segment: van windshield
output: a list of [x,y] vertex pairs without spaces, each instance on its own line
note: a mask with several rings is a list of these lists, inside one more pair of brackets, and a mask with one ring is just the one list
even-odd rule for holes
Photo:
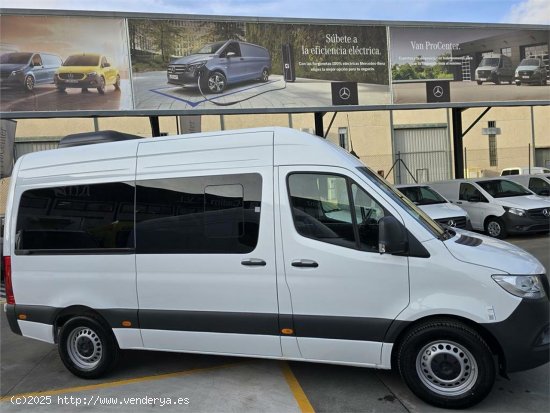
[[427,186],[413,186],[409,187],[402,187],[397,189],[401,192],[416,205],[424,205],[443,204],[448,202],[444,198],[431,188]]
[[497,67],[499,64],[500,59],[498,58],[483,58],[479,66],[484,66]]
[[537,59],[523,59],[520,64],[520,66],[539,66],[539,60]]
[[399,204],[402,208],[433,235],[441,239],[445,236],[445,231],[441,226],[429,217],[426,213],[419,209],[416,205],[400,192],[398,191],[379,175],[375,173],[367,167],[358,167],[357,169],[368,178],[369,182],[372,182],[395,202]]
[[29,61],[32,55],[32,53],[8,53],[0,56],[0,64],[27,64]]
[[499,198],[520,196],[531,195],[532,193],[528,190],[522,186],[514,182],[507,180],[500,180],[478,181],[477,184],[487,192],[494,198]]
[[69,56],[63,64],[63,66],[99,66],[99,56],[89,55],[72,55],[74,56]]
[[226,42],[218,42],[214,43],[208,44],[198,50],[193,53],[195,54],[213,54],[217,52]]

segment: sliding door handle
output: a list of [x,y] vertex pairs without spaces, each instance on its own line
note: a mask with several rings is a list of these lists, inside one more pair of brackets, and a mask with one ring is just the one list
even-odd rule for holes
[[318,267],[318,263],[312,260],[306,259],[299,259],[301,260],[296,260],[292,261],[291,265],[294,267],[305,267],[316,268]]
[[264,266],[267,264],[266,263],[263,259],[251,258],[249,259],[245,259],[241,261],[241,264],[245,266]]

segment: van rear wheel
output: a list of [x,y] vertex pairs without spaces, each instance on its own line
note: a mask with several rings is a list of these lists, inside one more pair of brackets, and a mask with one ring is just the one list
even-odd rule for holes
[[504,222],[499,218],[491,217],[486,220],[485,226],[485,230],[488,235],[494,238],[503,239],[507,237],[507,231]]
[[61,359],[68,370],[75,375],[82,378],[89,379],[100,377],[112,368],[116,362],[118,358],[119,349],[113,334],[99,322],[93,318],[84,316],[80,316],[71,319],[64,324],[60,331],[58,348]]
[[35,84],[35,80],[33,76],[29,75],[27,75],[25,79],[24,86],[26,91],[30,92],[34,90]]
[[404,338],[399,346],[397,358],[399,370],[402,377],[413,393],[423,400],[435,406],[446,408],[460,409],[472,406],[484,399],[491,390],[495,380],[496,368],[491,350],[483,339],[477,332],[466,325],[456,321],[443,319],[426,322],[412,329]]
[[262,72],[261,79],[260,77],[261,82],[267,82],[269,79],[269,72],[267,68],[264,68]]

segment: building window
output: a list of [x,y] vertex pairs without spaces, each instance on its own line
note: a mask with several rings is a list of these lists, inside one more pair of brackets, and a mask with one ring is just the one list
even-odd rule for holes
[[502,48],[501,50],[501,54],[507,56],[507,57],[511,57],[512,52],[510,51],[512,50],[511,47],[506,47],[508,48]]
[[543,45],[526,46],[524,49],[525,58],[532,56],[535,57],[543,57],[544,59],[544,55],[546,55],[546,59],[548,59],[547,54],[548,56],[548,44],[541,44]]
[[338,129],[339,145],[343,148],[347,150],[349,150],[348,133],[348,128],[346,127],[340,127]]

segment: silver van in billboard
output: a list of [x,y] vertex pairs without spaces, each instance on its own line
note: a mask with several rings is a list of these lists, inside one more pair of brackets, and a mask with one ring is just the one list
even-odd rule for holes
[[499,84],[504,81],[511,84],[514,79],[514,69],[510,57],[500,54],[489,54],[484,56],[479,65],[475,71],[475,79],[478,85],[480,85],[484,82],[491,82],[495,84]]
[[43,84],[54,84],[54,75],[56,71],[62,64],[62,59],[57,55],[49,53],[16,52],[2,54],[0,57],[0,85],[3,86],[22,88],[27,91],[32,91],[36,85]]
[[[540,56],[531,56],[522,60],[516,69],[515,74],[515,84],[519,87],[522,83],[525,84],[546,85],[548,76],[548,55],[544,55]],[[546,59],[543,57],[546,56]]]
[[233,40],[209,43],[190,55],[173,60],[169,65],[167,71],[167,82],[175,85],[199,87],[203,93],[219,93],[225,90],[228,85],[246,81],[257,80],[267,83],[271,69],[271,56],[266,48],[249,43]]

